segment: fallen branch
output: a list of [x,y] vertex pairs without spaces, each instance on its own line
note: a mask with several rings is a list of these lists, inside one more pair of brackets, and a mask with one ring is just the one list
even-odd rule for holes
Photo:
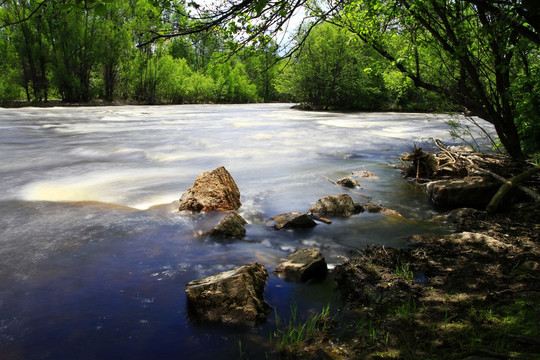
[[[513,185],[528,195],[535,201],[540,201],[540,194],[539,194],[533,190],[524,186],[517,184],[514,183]],[[511,180],[509,180],[497,174],[485,169],[481,168],[475,166],[474,169],[480,172],[491,176],[495,179],[503,183],[507,183]]]
[[[540,172],[540,167],[535,166],[516,176],[509,180],[502,178],[504,180],[504,184],[500,187],[498,191],[493,197],[488,205],[487,204],[486,211],[489,213],[493,213],[496,211],[499,204],[507,193],[515,186],[521,182],[527,179],[535,174]],[[540,195],[529,189],[520,186],[519,189],[528,189],[527,194],[531,195],[531,191],[534,195],[533,197],[536,201],[540,201]],[[492,172],[490,175],[494,175]]]
[[307,215],[311,218],[311,219],[322,222],[326,224],[331,224],[332,222],[332,221],[326,218],[320,217],[315,215],[311,213]]

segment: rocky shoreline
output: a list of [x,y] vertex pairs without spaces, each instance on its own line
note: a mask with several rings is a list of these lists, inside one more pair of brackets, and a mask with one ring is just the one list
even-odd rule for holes
[[[525,182],[533,196],[532,201],[518,189],[506,196],[497,212],[482,210],[500,187],[490,176],[491,170],[496,170],[501,178],[510,179],[532,166],[524,161],[518,165],[509,158],[441,147],[443,155],[415,151],[403,158],[411,163],[402,169],[410,180],[425,184],[427,195],[440,206],[457,208],[433,220],[447,223],[455,231],[449,235],[420,234],[410,237],[411,247],[403,249],[369,247],[355,253],[344,263],[329,271],[329,275],[335,280],[343,305],[332,311],[333,316],[318,314],[310,326],[316,330],[310,336],[277,348],[271,357],[280,358],[337,359],[532,359],[540,357],[540,202],[534,200],[534,195],[540,187],[540,179],[536,173]],[[249,264],[227,272],[188,283],[186,287],[191,312],[203,320],[252,325],[265,320],[269,307],[261,294],[268,275],[261,264]],[[225,218],[212,230],[202,235],[241,238],[245,235],[244,220],[235,212],[241,205],[238,189],[229,173],[222,167],[202,174],[180,200],[179,211],[222,211]],[[321,199],[305,213],[288,213],[275,216],[266,224],[276,229],[315,226],[315,221],[332,222],[322,216],[348,216],[365,211],[385,212],[395,217],[401,214],[369,204],[355,204],[346,193]],[[309,268],[301,259],[316,259],[317,276],[324,276],[327,270],[324,258],[317,249],[304,249],[305,254],[293,254],[275,269],[279,274],[295,281],[308,280],[296,270]],[[227,294],[223,289],[245,289]],[[478,209],[455,206],[476,204]],[[216,293],[216,302],[210,298]]]
[[[514,193],[497,213],[470,208],[458,208],[437,218],[452,226],[455,232],[445,236],[424,234],[411,237],[411,247],[404,249],[368,247],[331,271],[345,305],[337,311],[329,330],[309,343],[287,349],[284,358],[335,359],[465,359],[471,360],[506,359],[540,359],[540,203]],[[524,161],[518,167],[514,161],[503,156],[495,156],[488,166],[509,178],[532,166]],[[418,179],[424,163],[414,163],[403,170]],[[538,192],[540,180],[537,176],[528,180],[528,186]],[[453,178],[468,177],[445,172],[443,176],[451,183]],[[471,153],[482,160],[492,155]],[[427,159],[424,153],[412,160]],[[430,163],[434,170],[441,165]],[[433,171],[428,176],[437,177]]]

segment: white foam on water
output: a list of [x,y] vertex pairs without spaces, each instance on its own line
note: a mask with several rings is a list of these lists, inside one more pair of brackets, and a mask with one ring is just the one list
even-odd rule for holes
[[70,202],[93,201],[117,204],[134,207],[140,209],[146,209],[151,206],[164,203],[165,195],[145,198],[141,201],[134,204],[130,204],[130,190],[141,186],[145,184],[151,184],[155,179],[159,177],[159,172],[146,175],[142,175],[136,171],[110,173],[96,172],[90,174],[34,182],[24,187],[21,193],[22,200],[33,201]]
[[128,206],[141,210],[146,210],[154,206],[159,205],[168,204],[179,198],[179,193],[171,193],[165,194],[161,194],[153,196],[146,197],[137,202],[129,204]]

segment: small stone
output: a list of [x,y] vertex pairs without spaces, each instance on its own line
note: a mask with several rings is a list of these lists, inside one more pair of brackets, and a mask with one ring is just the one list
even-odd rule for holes
[[360,170],[358,171],[353,171],[351,175],[356,176],[360,178],[367,178],[376,179],[378,178],[376,174],[370,171],[365,170],[361,171]]
[[268,220],[267,225],[272,226],[277,230],[286,229],[298,229],[309,228],[313,227],[317,225],[314,220],[310,218],[307,214],[296,212],[290,212],[275,216]]
[[466,179],[446,180],[433,181],[426,184],[426,190],[429,197],[436,205],[447,208],[458,208],[469,207],[483,210],[500,187],[500,183],[492,179],[481,177],[470,177]]
[[385,208],[374,204],[364,204],[362,207],[364,212],[373,213],[381,213],[387,215],[391,215],[400,217],[404,217],[397,211],[392,209]]
[[248,222],[244,218],[239,215],[237,211],[230,211],[214,228],[205,234],[213,237],[220,238],[233,238],[240,239],[246,236],[246,229],[244,225]]
[[356,180],[349,176],[337,180],[337,184],[338,184],[343,187],[352,189],[356,187],[360,187],[360,183]]

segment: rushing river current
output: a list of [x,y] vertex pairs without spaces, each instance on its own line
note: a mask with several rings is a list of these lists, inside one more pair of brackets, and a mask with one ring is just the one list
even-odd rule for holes
[[[271,274],[265,289],[265,300],[276,309],[266,323],[252,329],[193,323],[187,315],[184,283],[254,261],[264,264],[270,274],[281,258],[304,247],[319,247],[332,267],[368,244],[407,247],[407,237],[413,233],[446,231],[429,219],[435,212],[424,193],[403,179],[394,167],[400,155],[434,136],[452,145],[446,122],[450,116],[424,114],[303,112],[290,109],[290,104],[261,104],[253,105],[205,105],[40,108],[0,109],[0,359],[234,359],[240,357],[239,344],[250,358],[263,358],[277,315],[283,319],[290,315],[289,305],[294,302],[303,315],[338,301],[334,283],[329,279],[319,283],[298,284],[285,282]],[[239,213],[249,222],[244,240],[222,241],[196,235],[209,216],[181,214],[174,203],[201,173],[224,165],[240,187],[242,206]],[[321,224],[308,231],[276,231],[265,225],[267,218],[289,211],[304,212],[321,197],[347,192],[329,181],[362,170],[372,171],[377,177],[359,180],[363,188],[348,192],[357,203],[367,201],[360,193],[372,196],[372,202],[400,211],[407,221],[374,213],[334,219],[331,225]]]

